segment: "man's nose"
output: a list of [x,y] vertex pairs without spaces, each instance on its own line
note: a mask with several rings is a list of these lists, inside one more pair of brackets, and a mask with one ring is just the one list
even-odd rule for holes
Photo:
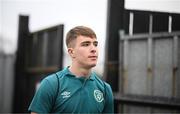
[[94,53],[97,51],[97,47],[93,45],[91,47],[91,52]]

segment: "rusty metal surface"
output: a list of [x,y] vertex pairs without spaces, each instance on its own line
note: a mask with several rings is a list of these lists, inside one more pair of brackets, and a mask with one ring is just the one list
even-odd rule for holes
[[115,102],[121,102],[123,104],[130,104],[139,105],[152,107],[156,107],[167,108],[176,109],[180,110],[180,100],[179,98],[171,97],[167,97],[169,98],[165,97],[154,96],[138,95],[131,95],[133,94],[129,95],[131,94],[127,95],[123,95],[118,93],[114,93],[115,98]]
[[[178,59],[179,55],[179,38],[180,32],[167,33],[163,32],[147,34],[135,34],[125,35],[123,31],[120,31],[120,39],[121,37],[120,43],[124,43],[122,48],[120,54],[123,58],[121,59],[123,64],[119,64],[122,68],[120,80],[121,84],[120,83],[121,89],[118,94],[115,94],[115,101],[117,104],[120,103],[121,109],[125,112],[129,113],[134,111],[137,112],[141,111],[148,112],[178,112],[180,108],[180,99],[179,92],[180,94],[180,89],[178,85],[180,85],[178,80],[180,79],[178,76],[180,72],[178,68],[180,64]],[[146,108],[142,108],[142,106],[146,106]],[[135,105],[141,105],[139,107]]]

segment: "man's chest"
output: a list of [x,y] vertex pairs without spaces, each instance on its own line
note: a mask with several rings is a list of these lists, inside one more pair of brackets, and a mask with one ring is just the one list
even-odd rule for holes
[[56,105],[60,112],[84,112],[95,113],[102,112],[103,109],[105,104],[104,95],[104,93],[101,87],[100,89],[95,83],[91,82],[82,83],[82,85],[77,83],[78,82],[76,82],[63,86],[62,87],[58,95],[57,101],[56,104],[58,105]]

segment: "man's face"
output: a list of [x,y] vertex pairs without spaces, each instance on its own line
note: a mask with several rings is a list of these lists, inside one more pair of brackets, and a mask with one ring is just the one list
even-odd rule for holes
[[75,44],[73,48],[72,49],[73,55],[72,57],[74,62],[78,65],[85,68],[91,68],[95,66],[96,66],[97,61],[98,57],[98,47],[97,49],[98,43],[96,38],[94,38],[83,36],[78,36],[76,40],[74,42]]

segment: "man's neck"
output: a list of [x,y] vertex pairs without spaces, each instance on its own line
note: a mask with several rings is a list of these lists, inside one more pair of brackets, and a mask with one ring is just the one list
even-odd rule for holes
[[89,77],[91,72],[91,69],[81,68],[83,67],[77,67],[72,65],[72,66],[69,67],[70,72],[76,76],[77,77]]

